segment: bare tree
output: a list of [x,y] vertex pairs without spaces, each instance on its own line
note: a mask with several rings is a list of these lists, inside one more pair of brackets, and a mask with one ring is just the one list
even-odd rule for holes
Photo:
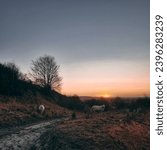
[[61,83],[62,79],[59,75],[59,66],[56,64],[55,59],[54,57],[46,55],[43,56],[38,58],[34,61],[32,61],[32,66],[31,68],[32,72],[31,74],[35,80],[35,83],[40,85],[48,89],[60,90],[61,86]]

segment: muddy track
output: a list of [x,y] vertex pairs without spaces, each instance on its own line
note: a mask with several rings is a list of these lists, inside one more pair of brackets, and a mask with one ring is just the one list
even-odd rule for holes
[[40,147],[40,140],[39,140],[42,134],[44,134],[46,132],[56,124],[54,123],[60,122],[64,120],[66,120],[69,118],[63,118],[59,119],[55,119],[51,121],[48,121],[40,123],[37,124],[24,127],[21,127],[15,130],[9,132],[9,131],[5,133],[7,134],[3,133],[3,136],[0,137],[0,150],[28,150],[35,146],[36,147]]

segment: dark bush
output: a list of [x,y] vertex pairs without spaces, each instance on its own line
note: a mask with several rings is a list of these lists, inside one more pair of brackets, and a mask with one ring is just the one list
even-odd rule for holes
[[84,110],[85,106],[85,105],[80,99],[78,96],[68,96],[70,97],[65,96],[61,96],[57,102],[60,106],[75,110],[82,111]]
[[129,105],[129,107],[131,110],[132,111],[138,108],[141,108],[143,110],[151,108],[150,107],[150,98],[149,97],[145,97],[143,98],[138,98],[134,101],[132,101]]
[[120,98],[117,98],[113,100],[112,103],[112,104],[115,108],[121,110],[119,109],[123,109],[128,108],[128,104],[126,100],[125,102],[125,100]]
[[73,118],[71,119],[76,119],[76,112],[73,112],[71,116]]
[[111,105],[115,107],[115,108],[119,110],[124,109],[129,109],[130,112],[136,111],[139,107],[141,110],[145,110],[150,108],[150,98],[148,97],[142,97],[140,98],[116,98],[111,101]]

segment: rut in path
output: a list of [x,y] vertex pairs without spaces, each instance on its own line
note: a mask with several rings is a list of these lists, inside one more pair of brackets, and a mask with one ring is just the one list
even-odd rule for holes
[[35,145],[37,148],[40,144],[39,139],[42,134],[47,131],[48,131],[49,128],[54,126],[56,122],[62,121],[67,119],[68,118],[63,118],[61,119],[57,119],[50,121],[45,122],[34,125],[29,126],[19,130],[14,133],[9,135],[5,135],[5,136],[0,138],[0,150],[10,150],[8,149],[17,150],[28,150],[33,146]]

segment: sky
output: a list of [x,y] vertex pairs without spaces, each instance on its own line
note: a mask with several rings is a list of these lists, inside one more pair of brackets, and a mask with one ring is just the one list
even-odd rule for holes
[[111,96],[142,96],[149,95],[149,58],[149,0],[65,0],[0,0],[0,63],[13,62],[18,65],[21,71],[25,73],[30,72],[31,61],[46,54],[54,57],[58,65],[60,65],[60,74],[63,78],[62,93],[64,94],[71,95],[75,94],[85,96],[102,96],[106,97]]

